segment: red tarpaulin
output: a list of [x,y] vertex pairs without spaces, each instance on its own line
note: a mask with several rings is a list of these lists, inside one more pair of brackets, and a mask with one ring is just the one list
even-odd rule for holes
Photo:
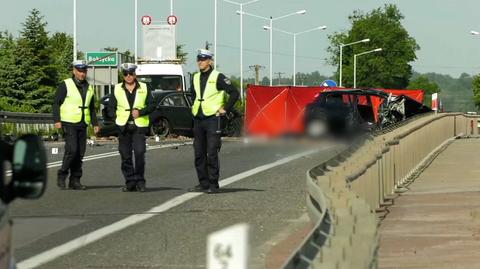
[[302,133],[304,128],[303,123],[303,118],[306,105],[312,102],[319,93],[326,89],[331,89],[324,87],[302,87],[280,86],[273,87],[267,86],[249,85],[247,90],[246,105],[245,124],[247,133],[253,135],[257,135],[276,136],[288,133]]
[[[247,91],[246,101],[245,128],[248,135],[277,136],[287,134],[301,134],[304,130],[304,124],[303,122],[305,109],[307,104],[313,102],[320,92],[327,90],[352,90],[346,88],[324,87],[315,87],[269,86],[249,85]],[[408,90],[378,89],[394,95],[405,95],[421,103],[423,102],[424,91],[420,90]],[[383,101],[383,98],[371,96],[372,108],[376,123],[378,120],[378,109]],[[367,103],[365,98],[365,104]]]
[[247,92],[246,104],[245,123],[246,130],[249,134],[258,135],[268,135],[268,136],[281,134],[283,132],[285,119],[285,105],[287,97],[288,87],[271,87],[249,86]]

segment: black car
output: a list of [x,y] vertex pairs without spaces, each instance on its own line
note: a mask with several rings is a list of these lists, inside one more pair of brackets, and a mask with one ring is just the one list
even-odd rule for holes
[[[156,105],[155,111],[149,115],[150,119],[150,134],[164,137],[170,134],[175,134],[189,136],[193,136],[193,124],[191,110],[191,94],[187,92],[173,91],[165,91],[152,91],[153,98]],[[103,96],[100,101],[103,106],[100,132],[99,136],[114,136],[118,135],[114,120],[109,117],[109,108],[110,94]]]
[[371,89],[355,89],[353,90],[342,90],[324,91],[311,103],[307,105],[305,112],[305,130],[306,134],[312,137],[319,137],[326,134],[341,135],[368,132],[378,128],[382,128],[410,117],[414,115],[431,111],[428,107],[405,95],[394,96],[381,90]]
[[[193,135],[193,117],[191,112],[192,100],[192,96],[190,92],[174,91],[161,91],[152,91],[153,98],[156,105],[155,111],[149,115],[150,119],[150,135],[156,135],[162,137],[172,134],[182,135],[192,137]],[[102,118],[99,136],[116,136],[118,130],[113,120],[108,115],[110,93],[101,98],[100,102],[104,107],[102,110]],[[230,114],[222,131],[223,135],[228,136],[236,135],[240,131],[241,121],[241,114],[236,111]]]

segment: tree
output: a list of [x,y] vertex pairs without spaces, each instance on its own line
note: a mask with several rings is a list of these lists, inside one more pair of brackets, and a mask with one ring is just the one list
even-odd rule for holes
[[401,89],[406,87],[412,74],[412,68],[409,63],[416,59],[416,51],[419,47],[414,38],[410,37],[408,33],[402,25],[401,21],[404,17],[396,6],[392,4],[387,4],[382,8],[377,8],[366,14],[358,10],[353,12],[349,19],[352,25],[351,29],[345,32],[338,32],[329,36],[331,46],[326,50],[330,53],[330,57],[326,60],[332,65],[338,67],[339,59],[339,45],[358,41],[366,38],[370,38],[370,42],[357,44],[343,48],[343,69],[342,73],[344,84],[348,87],[353,87],[353,59],[355,54],[383,47],[383,51],[372,54],[360,56],[357,63],[357,85],[361,87],[376,87]]
[[408,86],[409,89],[420,89],[424,90],[426,94],[430,94],[437,93],[441,92],[441,90],[437,83],[434,82],[429,80],[427,76],[423,75],[419,76],[413,80],[411,80]]
[[56,76],[51,55],[52,55],[51,47],[49,43],[48,33],[45,29],[47,23],[43,21],[44,18],[37,9],[33,9],[23,24],[22,22],[23,28],[20,33],[19,47],[20,46],[29,51],[32,63],[35,68],[40,80],[39,83],[43,85],[50,85],[52,86],[57,84],[58,80]]
[[184,51],[184,44],[178,44],[177,43],[176,48],[177,59],[179,59],[181,64],[186,64],[188,58],[187,57],[188,53]]
[[267,77],[263,77],[260,83],[260,85],[269,85],[270,81],[271,80]]
[[408,89],[420,89],[424,90],[425,94],[424,100],[424,104],[428,106],[431,106],[431,96],[433,93],[437,93],[441,92],[441,90],[437,83],[434,82],[429,80],[427,76],[423,75],[421,75],[416,78],[410,81],[409,86],[408,84]]
[[15,55],[16,47],[16,43],[11,34],[5,32],[0,34],[0,96],[5,97],[15,97],[20,98],[24,96],[24,92],[18,91],[15,84],[16,71],[17,71]]
[[25,67],[21,65],[17,67],[18,61],[17,43],[11,34],[7,32],[0,33],[0,111],[27,112],[34,112],[35,110],[32,106],[24,102],[25,96],[26,95],[23,86],[28,74]]
[[56,33],[49,39],[49,43],[51,48],[53,63],[57,71],[59,79],[62,80],[71,77],[71,64],[73,60],[73,38],[69,35],[65,33]]
[[52,50],[49,42],[48,33],[45,29],[47,23],[43,21],[43,17],[38,10],[33,9],[27,18],[20,33],[20,37],[16,51],[17,57],[17,66],[23,73],[28,74],[24,77],[17,77],[18,89],[25,92],[25,102],[31,105],[39,112],[49,112],[50,110],[52,101],[51,96],[54,92],[59,79],[57,70],[51,56]]
[[476,109],[480,109],[480,75],[477,75],[473,77],[472,87],[473,89],[473,97],[475,105],[478,108]]

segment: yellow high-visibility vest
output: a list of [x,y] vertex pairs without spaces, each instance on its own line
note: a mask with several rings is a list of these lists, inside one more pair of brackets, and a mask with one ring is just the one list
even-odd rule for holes
[[203,96],[201,96],[200,83],[200,72],[196,73],[193,78],[194,88],[196,94],[196,98],[192,107],[192,112],[195,117],[198,113],[199,108],[201,105],[204,116],[210,116],[216,114],[219,109],[224,106],[225,100],[225,92],[217,90],[217,83],[218,77],[220,73],[213,69],[208,78],[205,88]]
[[84,120],[87,125],[91,122],[89,106],[94,94],[93,88],[90,84],[87,90],[86,97],[84,103],[81,94],[72,78],[64,80],[65,84],[66,84],[67,94],[64,101],[60,107],[60,117],[61,121],[65,122],[74,123],[80,123],[82,116],[82,110],[84,114]]
[[[136,94],[134,102],[133,107],[130,107],[127,96],[125,90],[122,86],[122,83],[117,84],[114,89],[114,95],[117,101],[116,116],[116,124],[120,126],[126,125],[131,113],[134,108],[140,110],[146,107],[146,101],[148,93],[146,84],[141,82],[136,82],[140,85],[136,90]],[[149,115],[145,115],[141,116],[134,120],[136,126],[141,127],[149,127]]]

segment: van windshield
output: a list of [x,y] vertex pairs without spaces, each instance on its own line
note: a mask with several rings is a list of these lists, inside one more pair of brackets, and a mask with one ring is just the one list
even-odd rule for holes
[[137,75],[137,80],[140,82],[146,83],[150,88],[152,91],[159,90],[165,90],[182,91],[183,89],[182,80],[182,76],[176,75]]

